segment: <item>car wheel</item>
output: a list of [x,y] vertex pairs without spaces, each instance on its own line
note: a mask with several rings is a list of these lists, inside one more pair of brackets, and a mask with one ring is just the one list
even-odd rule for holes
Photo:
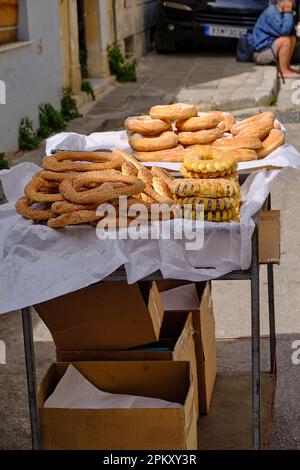
[[156,33],[155,36],[155,47],[157,52],[160,53],[172,53],[176,52],[176,43],[173,41],[165,38],[159,35],[159,33]]

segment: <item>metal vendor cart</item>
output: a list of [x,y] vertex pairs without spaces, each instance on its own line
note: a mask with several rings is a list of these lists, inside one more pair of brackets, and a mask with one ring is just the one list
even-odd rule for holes
[[[257,450],[261,448],[261,379],[260,354],[260,264],[267,264],[268,288],[269,325],[270,335],[270,372],[276,374],[276,342],[275,319],[274,290],[273,265],[280,260],[274,262],[260,263],[259,254],[259,237],[260,215],[259,213],[254,217],[255,227],[252,239],[252,257],[250,269],[243,271],[233,271],[215,280],[249,280],[251,284],[251,320],[252,360],[252,426],[253,448]],[[36,394],[37,393],[34,349],[32,323],[30,306],[22,309],[22,315],[26,368],[31,427],[32,441],[32,449],[39,449],[39,425]],[[145,301],[147,304],[151,283],[153,281],[163,280],[161,273],[157,272],[139,281],[138,284]],[[126,274],[124,269],[120,268],[102,281],[127,281]],[[271,197],[269,196],[264,206],[264,210],[271,211]]]

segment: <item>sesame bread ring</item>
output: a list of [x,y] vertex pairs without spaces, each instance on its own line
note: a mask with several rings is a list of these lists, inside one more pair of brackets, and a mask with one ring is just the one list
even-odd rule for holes
[[218,179],[203,179],[205,180],[197,179],[177,179],[172,183],[170,188],[173,194],[180,197],[197,196],[212,198],[229,197],[234,197],[240,195],[240,187],[238,183],[234,181],[227,179],[220,178]]
[[261,141],[258,137],[251,135],[238,135],[238,136],[230,138],[230,137],[223,138],[216,140],[213,144],[213,146],[217,148],[232,149],[251,149],[255,150],[260,148],[261,146]]
[[33,204],[37,204],[30,201],[25,197],[21,197],[17,201],[15,206],[18,213],[27,219],[38,220],[47,220],[54,216],[54,212],[50,209],[48,209],[32,208]]
[[137,176],[138,171],[136,167],[130,162],[124,161],[122,164],[121,170],[123,175],[128,176]]
[[237,171],[237,163],[235,158],[229,155],[225,156],[217,153],[215,155],[212,149],[210,156],[208,154],[205,160],[201,156],[189,155],[189,154],[184,157],[183,166],[184,169],[194,172],[213,174],[214,173],[223,174],[230,174]]
[[147,115],[145,116],[129,117],[125,120],[124,125],[127,130],[132,134],[136,133],[145,136],[150,136],[157,135],[165,131],[173,129],[170,121],[166,121],[159,119],[154,119]]
[[234,117],[231,113],[218,111],[211,111],[210,114],[214,115],[220,120],[219,127],[222,128],[223,128],[224,132],[226,132],[230,131],[233,126],[236,122],[235,118]]
[[186,104],[180,103],[176,103],[169,105],[161,105],[155,106],[150,109],[150,116],[154,119],[171,120],[175,120],[188,119],[197,116],[197,107],[193,105]]
[[79,205],[81,204],[76,204],[66,201],[62,201],[60,202],[56,202],[52,204],[51,209],[53,212],[53,214],[61,215],[66,213],[77,212],[83,210],[96,210],[98,206],[98,204],[85,204]]
[[285,143],[285,137],[284,133],[280,130],[276,129],[272,129],[269,134],[263,142],[261,148],[257,151],[257,155],[259,159],[263,158],[267,156]]
[[174,133],[170,131],[166,131],[157,136],[145,137],[139,134],[132,135],[129,139],[129,144],[135,152],[136,151],[144,152],[151,151],[157,151],[161,150],[170,149],[174,147],[178,144],[178,136]]
[[142,162],[153,162],[157,161],[166,162],[182,162],[183,158],[184,151],[184,147],[182,145],[178,145],[171,149],[157,151],[147,152],[133,152],[136,159]]
[[237,135],[238,134],[243,130],[244,130],[251,124],[257,121],[263,120],[265,119],[270,120],[274,122],[275,118],[275,116],[273,112],[267,112],[261,113],[250,117],[243,120],[239,122],[232,126],[231,131],[233,135]]
[[43,169],[56,172],[82,172],[94,170],[119,169],[122,163],[122,159],[109,152],[60,152],[50,157],[44,157],[42,163]]
[[218,139],[223,135],[223,131],[220,128],[216,127],[214,129],[206,130],[202,130],[194,132],[180,132],[178,135],[179,139],[179,143],[183,145],[206,144],[208,144]]
[[56,172],[43,170],[37,174],[40,177],[46,180],[47,181],[61,182],[62,181],[66,178],[74,177],[78,175],[78,173],[72,172],[64,172],[66,173],[60,172]]
[[257,160],[257,154],[255,150],[247,149],[234,149],[230,150],[224,150],[224,155],[229,155],[235,158],[237,162],[243,162],[248,161]]
[[[145,183],[136,177],[130,176],[125,176],[120,173],[118,174],[108,174],[108,172],[102,171],[85,172],[73,180],[66,179],[61,183],[59,188],[62,195],[65,199],[76,204],[95,203],[100,203],[119,198],[119,196],[131,196],[142,192],[145,188]],[[95,183],[101,184],[107,182],[122,182],[128,184],[125,187],[108,189],[103,189],[100,187],[82,192],[76,190],[86,184]]]
[[215,128],[219,124],[220,120],[216,115],[208,113],[199,113],[197,117],[193,117],[186,120],[176,120],[176,128],[181,132],[192,132],[201,130],[205,130]]
[[46,181],[42,178],[38,177],[35,177],[25,186],[24,191],[25,195],[29,201],[34,202],[51,202],[62,201],[63,197],[60,193],[56,193],[52,194],[45,192],[45,185]]
[[61,228],[68,225],[76,225],[80,224],[87,223],[98,220],[102,218],[97,215],[96,211],[88,210],[80,210],[80,211],[63,214],[55,218],[48,219],[47,225],[52,228]]

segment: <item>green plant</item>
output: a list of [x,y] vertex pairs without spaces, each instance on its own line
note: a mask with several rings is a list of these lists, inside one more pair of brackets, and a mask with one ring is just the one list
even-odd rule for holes
[[0,170],[4,169],[8,169],[9,168],[9,164],[6,158],[6,157],[5,153],[1,152],[0,153]]
[[73,97],[72,94],[72,89],[69,87],[65,88],[63,88],[63,95],[61,101],[61,113],[65,121],[69,121],[78,117],[80,117],[80,115],[77,108],[76,102]]
[[57,111],[50,103],[46,103],[39,106],[39,127],[38,134],[40,138],[46,138],[54,132],[58,132],[66,128],[66,123],[61,112]]
[[83,80],[81,84],[81,91],[87,93],[88,96],[89,94],[94,102],[96,98],[95,95],[91,82],[88,80]]
[[277,104],[277,98],[276,96],[272,96],[269,101],[269,106],[276,106]]
[[123,54],[118,43],[113,45],[108,45],[107,48],[109,64],[111,74],[116,75],[118,81],[122,82],[137,81],[136,71],[137,65],[137,60],[135,59],[131,62],[126,62]]
[[32,150],[36,149],[39,145],[40,143],[40,139],[37,133],[34,128],[34,124],[32,120],[28,117],[24,117],[21,121],[20,123],[19,130],[19,138],[18,136],[19,148],[21,150]]

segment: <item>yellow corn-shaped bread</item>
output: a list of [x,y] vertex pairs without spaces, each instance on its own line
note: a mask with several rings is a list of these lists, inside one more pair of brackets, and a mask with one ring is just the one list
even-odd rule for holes
[[196,172],[188,170],[182,164],[181,169],[181,174],[186,178],[196,179],[199,178],[203,179],[210,178],[226,177],[232,175],[237,175],[236,171],[226,170],[222,171],[206,172],[207,173]]
[[197,220],[202,220],[210,222],[229,222],[233,220],[235,216],[234,212],[230,209],[226,210],[217,211],[211,212],[213,211],[205,212],[201,212],[194,210],[192,213],[192,219]]
[[184,155],[183,166],[184,168],[190,171],[204,173],[213,173],[217,172],[219,173],[224,172],[229,173],[237,171],[237,162],[235,156],[226,155],[221,152],[216,154],[212,151],[209,158],[204,159],[200,156],[190,154]]
[[234,197],[240,195],[240,187],[238,183],[224,178],[220,178],[218,179],[178,179],[174,180],[170,186],[172,193],[179,197],[198,196],[211,198]]
[[203,210],[206,212],[214,211],[218,211],[226,209],[230,209],[236,206],[236,202],[235,198],[216,198],[216,199],[200,197],[186,197],[184,198],[176,198],[176,202],[182,206],[182,207],[187,206],[191,206],[192,209],[196,209],[200,206],[203,206]]

